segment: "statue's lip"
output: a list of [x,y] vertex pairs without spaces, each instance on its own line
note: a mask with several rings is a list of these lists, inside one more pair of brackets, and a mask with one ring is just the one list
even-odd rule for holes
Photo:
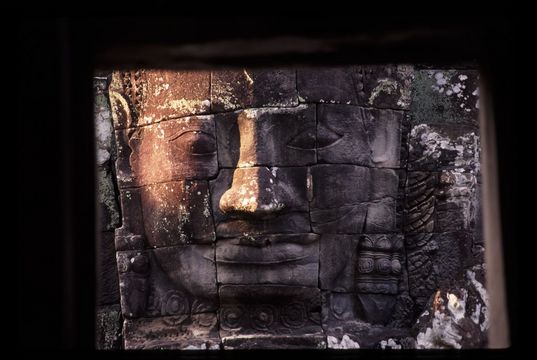
[[305,234],[280,234],[246,235],[239,237],[217,240],[216,259],[216,263],[229,264],[241,264],[264,265],[278,264],[290,262],[298,262],[303,261],[307,262],[316,255],[320,235],[311,233]]

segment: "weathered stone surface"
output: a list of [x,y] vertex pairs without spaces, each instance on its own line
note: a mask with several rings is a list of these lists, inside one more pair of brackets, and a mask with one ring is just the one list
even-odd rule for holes
[[189,245],[160,248],[143,252],[137,251],[126,251],[117,253],[118,266],[120,270],[120,283],[121,299],[123,315],[128,318],[163,316],[215,311],[217,306],[216,271],[214,260],[214,247],[207,245]]
[[469,172],[475,173],[479,171],[480,165],[479,161],[480,155],[480,145],[477,129],[470,127],[461,125],[433,124],[435,125],[422,124],[412,127],[409,138],[409,155],[408,166],[409,170],[434,171],[454,169],[461,168]]
[[225,285],[220,287],[220,335],[225,347],[232,348],[271,347],[312,348],[325,347],[320,343],[322,334],[321,324],[321,304],[320,293],[317,288],[266,285],[262,286],[249,285],[245,286],[235,285]]
[[412,99],[410,109],[414,124],[468,124],[474,126],[478,125],[479,93],[478,85],[479,79],[479,75],[478,71],[472,70],[421,70],[415,72],[415,79],[413,84]]
[[[131,150],[125,149],[118,151],[118,174],[126,179],[120,185],[131,185],[140,186],[160,182],[188,179],[207,179],[216,175],[218,170],[217,157],[217,151],[214,122],[213,116],[197,116],[170,120],[134,129],[121,130],[117,136],[122,142],[121,146],[128,146]],[[125,161],[128,155],[128,163]],[[130,177],[133,180],[127,181]]]
[[217,241],[216,258],[218,273],[218,282],[225,284],[273,284],[311,286],[317,286],[319,270],[319,235],[313,234],[294,234],[292,235],[247,235],[237,238],[222,240]]
[[111,305],[101,306],[97,307],[96,319],[97,317],[96,326],[96,331],[95,346],[97,350],[118,350],[122,348],[122,327],[121,310],[119,304],[115,304]]
[[335,68],[305,68],[297,70],[297,86],[300,102],[304,102],[354,104],[359,104],[363,103],[365,94],[362,87],[362,76],[361,69],[356,67],[339,67]]
[[97,304],[99,305],[119,303],[119,284],[115,252],[114,237],[114,232],[100,232],[97,237],[98,247],[96,273],[98,274],[97,279]]
[[148,253],[144,251],[118,251],[116,256],[117,260],[120,281],[119,285],[121,298],[121,308],[123,316],[129,318],[140,317],[144,315],[146,311],[149,288],[149,275],[150,266]]
[[254,168],[222,169],[215,180],[210,181],[213,214],[217,225],[217,236],[238,236],[244,233],[277,233],[284,232],[305,233],[310,231],[308,214],[307,173],[307,168],[280,168],[252,167]]
[[359,234],[363,232],[366,216],[368,209],[368,204],[362,203],[363,204],[349,205],[343,205],[336,208],[330,208],[324,209],[312,208],[310,212],[311,224],[313,231],[320,234]]
[[109,103],[107,97],[107,79],[94,79],[93,81],[94,95],[94,116],[96,152],[96,164],[101,167],[115,157],[115,145],[113,137],[113,132],[112,117]]
[[107,98],[107,79],[94,79],[94,118],[96,153],[98,196],[98,226],[101,231],[109,231],[120,226],[120,218],[117,201],[117,193],[114,185],[115,177],[112,171],[112,163],[116,157],[116,149],[113,137],[113,129],[110,108]]
[[149,185],[141,189],[145,233],[149,247],[154,248],[158,247],[196,243],[212,243],[215,239],[215,232],[210,210],[210,195],[207,181],[176,181],[164,183]]
[[358,252],[358,237],[354,235],[329,235],[323,234],[320,240],[320,257],[319,272],[320,288],[323,290],[328,290],[336,292],[353,292],[356,288],[356,281],[357,269],[356,264]]
[[326,349],[326,338],[324,334],[318,333],[320,334],[292,335],[274,335],[270,334],[240,335],[229,337],[224,337],[222,340],[223,348],[226,350],[282,350],[287,350]]
[[183,292],[187,299],[191,313],[214,311],[217,305],[216,298],[217,294],[216,281],[216,269],[214,259],[214,247],[207,245],[191,245],[184,246],[160,248],[151,251],[152,269],[152,279],[155,293],[159,289],[163,294],[164,289],[169,286],[176,290]]
[[406,194],[404,214],[404,230],[407,234],[426,233],[431,233],[434,229],[435,209],[436,199],[435,195],[438,182],[438,174],[426,172],[408,172],[406,186]]
[[367,206],[367,214],[365,222],[365,233],[381,233],[397,231],[396,224],[396,203],[394,198],[385,198],[384,199],[372,202]]
[[114,185],[113,174],[111,171],[110,166],[106,165],[107,166],[98,167],[97,170],[98,196],[98,220],[99,230],[104,231],[112,230],[120,226],[120,215],[117,200],[118,195]]
[[440,288],[432,295],[427,303],[425,311],[419,316],[413,330],[417,333],[416,344],[418,349],[441,349],[484,348],[487,344],[486,334],[489,327],[488,300],[488,293],[483,285],[484,277],[482,266],[477,266],[467,270],[464,276],[454,281],[452,285]]
[[136,186],[138,183],[132,168],[130,161],[130,157],[132,153],[132,150],[129,144],[129,139],[135,131],[135,129],[129,129],[125,130],[115,130],[115,136],[117,148],[117,158],[115,163],[116,169],[116,175],[118,187],[121,189]]
[[403,150],[401,147],[401,139],[402,135],[401,130],[404,117],[404,113],[400,111],[388,110],[381,109],[379,110],[370,110],[370,116],[364,117],[364,124],[369,141],[369,145],[371,150],[371,165],[375,167],[381,167],[396,168],[401,166],[401,154]]
[[170,316],[155,318],[127,319],[124,323],[125,343],[125,349],[159,349],[192,350],[220,350],[220,340],[217,329],[217,316],[213,313],[204,313],[190,316],[186,315]]
[[[463,172],[458,169],[442,171],[439,176],[439,184],[436,196],[436,209],[435,231],[440,232],[457,231],[464,230],[471,231],[480,227],[477,217],[480,207],[477,182],[477,178],[472,171]],[[480,237],[480,233],[476,233],[476,239]]]
[[248,109],[232,113],[221,114],[215,116],[218,145],[219,166],[224,167],[247,167],[260,165],[269,166],[298,166],[316,163],[315,149],[316,145],[316,121],[315,107],[302,105],[295,108]]
[[318,165],[311,167],[311,171],[313,187],[313,198],[311,204],[312,208],[333,208],[345,205],[351,205],[366,202],[370,199],[369,189],[372,185],[370,182],[370,169],[364,167],[349,165]]
[[412,92],[412,86],[414,78],[414,69],[412,65],[384,65],[362,66],[362,76],[363,90],[365,93],[366,105],[381,108],[388,108],[407,109],[411,106]]
[[281,69],[277,70],[259,69],[254,70],[248,69],[240,70],[216,71],[212,72],[211,83],[211,91],[212,111],[219,112],[240,109],[250,107],[292,107],[298,105],[298,99],[296,87],[296,75],[295,70],[291,70]]
[[359,107],[353,106],[331,105],[318,105],[318,118],[317,139],[318,161],[326,163],[345,163],[369,166],[371,162],[370,152],[371,150],[366,130],[364,126],[364,119],[369,116],[372,116],[369,110]]
[[210,109],[210,73],[201,71],[181,72],[162,70],[139,70],[128,72],[114,72],[110,89],[110,99],[115,129],[133,127],[150,124],[173,118],[197,114],[207,113]]
[[146,244],[142,208],[142,203],[140,189],[134,188],[132,189],[128,189],[120,190],[120,199],[122,214],[122,227],[115,229],[115,245],[117,251],[128,250],[143,250]]
[[362,327],[358,333],[367,334],[364,325],[386,325],[392,316],[396,297],[391,295],[377,294],[346,293],[328,292],[323,292],[323,300],[322,321],[323,327],[327,332],[340,330],[346,326],[356,326],[361,323]]
[[331,105],[318,105],[318,114],[317,145],[319,162],[328,163],[342,163],[380,167],[399,167],[400,154],[401,124],[404,114],[400,111],[367,109],[355,106]]
[[472,254],[472,233],[458,231],[460,232],[450,232],[435,234],[425,234],[407,235],[405,240],[407,244],[407,261],[409,280],[409,286],[410,294],[416,303],[416,311],[421,313],[432,292],[441,286],[446,287],[454,281],[464,275],[464,269],[472,266],[479,262],[479,258],[474,258]]

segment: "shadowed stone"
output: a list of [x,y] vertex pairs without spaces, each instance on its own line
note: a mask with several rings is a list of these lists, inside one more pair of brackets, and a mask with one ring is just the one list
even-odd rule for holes
[[[352,67],[343,67],[339,68],[306,68],[297,70],[297,85],[300,102],[336,103],[349,104],[358,104],[363,103],[364,92],[361,88],[361,73],[360,68]],[[362,101],[358,101],[359,97]]]
[[351,292],[355,291],[356,277],[356,263],[358,252],[358,237],[353,235],[325,235],[321,235],[320,246],[320,269],[319,274],[321,290],[329,290],[337,292]]
[[235,219],[220,223],[216,227],[216,233],[218,238],[224,238],[242,236],[245,234],[253,235],[260,234],[275,234],[279,233],[294,234],[306,233],[311,231],[308,213],[306,212],[294,212],[290,213],[284,213],[269,219],[261,219],[251,220]]
[[122,332],[121,319],[121,310],[119,304],[112,304],[114,305],[100,306],[97,308],[96,319],[97,317],[95,345],[97,350],[117,350],[121,349]]
[[370,180],[370,168],[351,165],[318,165],[311,167],[313,190],[313,198],[311,204],[312,208],[333,208],[345,205],[352,205],[367,202],[370,198],[369,189],[371,185]]
[[316,128],[315,107],[305,106],[301,106],[291,109],[249,109],[227,114],[215,115],[218,146],[219,166],[224,167],[248,167],[257,165],[274,166],[298,166],[316,163],[315,148]]
[[116,189],[114,186],[113,174],[109,165],[97,168],[98,196],[98,218],[99,230],[104,231],[114,230],[116,228],[120,226],[120,215],[118,206]]
[[145,234],[142,210],[142,203],[140,189],[135,188],[120,190],[120,198],[122,218],[122,227],[115,229],[115,246],[117,251],[126,250],[142,250],[145,246]]
[[294,70],[287,70],[283,69],[275,70],[265,70],[261,69],[251,70],[240,70],[216,71],[212,72],[211,83],[211,92],[212,110],[216,112],[234,110],[249,107],[292,107],[298,105],[298,100],[296,86],[296,75]]
[[98,237],[98,251],[96,271],[98,275],[97,286],[97,304],[100,305],[118,303],[119,301],[119,285],[115,252],[114,239],[114,232],[101,232]]
[[129,350],[140,349],[201,350],[220,350],[220,340],[217,329],[217,318],[215,313],[205,313],[189,316],[185,315],[171,316],[156,318],[127,319],[124,323],[125,343],[125,349]]
[[216,259],[218,270],[218,282],[226,284],[272,284],[314,286],[318,285],[319,251],[319,235],[313,234],[294,234],[292,235],[277,235],[255,236],[250,235],[232,239],[218,240],[216,251]]

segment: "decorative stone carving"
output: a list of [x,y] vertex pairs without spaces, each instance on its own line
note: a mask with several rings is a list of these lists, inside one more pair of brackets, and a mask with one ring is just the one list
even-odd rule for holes
[[403,246],[403,238],[399,235],[362,235],[360,239],[359,248],[360,248],[357,263],[357,291],[367,293],[396,294],[399,277],[402,271],[401,257],[401,253]]
[[212,247],[205,245],[192,245],[188,246],[175,246],[143,251],[119,251],[117,257],[120,274],[120,287],[123,315],[128,318],[148,317],[189,314],[216,310],[216,272]]
[[[225,348],[264,348],[268,347],[285,348],[317,348],[325,346],[323,339],[321,325],[321,309],[320,292],[317,288],[265,285],[222,285],[220,289],[220,334]],[[251,339],[249,344],[243,343],[246,338]]]
[[[122,222],[114,221],[115,239],[125,349],[281,349],[408,348],[420,343],[410,330],[437,287],[448,288],[451,281],[482,261],[482,244],[473,231],[478,223],[479,147],[476,124],[462,117],[458,128],[435,121],[444,117],[436,114],[426,123],[423,109],[409,102],[423,96],[426,73],[409,67],[388,65],[313,69],[238,70],[206,72],[143,70],[114,73],[109,93],[117,151],[116,170]],[[418,78],[417,93],[411,94],[414,78]],[[462,85],[471,77],[460,73]],[[455,91],[454,74],[449,89]],[[469,116],[475,114],[460,107]]]
[[404,229],[406,233],[429,233],[433,231],[434,227],[435,193],[437,182],[437,174],[433,173],[415,172],[409,172],[407,176],[406,193]]

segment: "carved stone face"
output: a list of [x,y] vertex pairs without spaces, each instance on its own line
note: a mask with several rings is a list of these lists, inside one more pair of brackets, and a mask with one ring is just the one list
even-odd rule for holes
[[[294,71],[270,71],[207,73],[180,73],[161,71],[141,71],[134,73],[115,73],[110,92],[118,145],[117,176],[121,194],[123,225],[116,233],[123,313],[127,319],[126,344],[131,347],[157,345],[140,345],[140,339],[149,327],[159,327],[171,337],[170,324],[196,324],[200,313],[212,319],[202,331],[209,340],[217,342],[219,330],[226,347],[241,347],[241,337],[256,334],[273,334],[272,344],[285,343],[281,338],[298,336],[311,346],[321,346],[324,330],[335,320],[346,318],[383,324],[388,321],[398,292],[402,245],[396,208],[399,195],[400,135],[403,113],[397,110],[364,108],[355,104],[357,97],[345,104],[299,103]],[[315,96],[320,90],[316,87],[309,96]]]

